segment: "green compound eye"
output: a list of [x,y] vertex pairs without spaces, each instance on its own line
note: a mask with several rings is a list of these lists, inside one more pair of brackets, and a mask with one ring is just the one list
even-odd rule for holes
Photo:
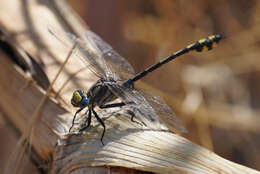
[[73,99],[74,103],[80,103],[82,99],[82,98],[79,92],[77,91],[76,90],[73,94],[72,101]]

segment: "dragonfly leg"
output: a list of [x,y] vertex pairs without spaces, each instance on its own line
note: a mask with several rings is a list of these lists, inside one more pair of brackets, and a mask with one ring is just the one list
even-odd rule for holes
[[106,128],[104,122],[103,121],[94,110],[93,108],[92,110],[94,114],[94,115],[98,121],[103,127],[104,128],[101,138],[101,142],[104,146],[103,139],[105,132]]
[[138,124],[142,125],[142,124],[135,120],[134,121],[135,115],[134,113],[132,116],[131,114],[131,121]]
[[108,108],[119,107],[124,106],[128,104],[136,104],[133,102],[122,102],[118,103],[115,103],[98,106],[102,109]]
[[74,124],[76,117],[76,115],[84,109],[85,108],[82,108],[78,109],[74,115],[71,127],[70,126],[69,133],[73,127],[75,123]]
[[101,109],[110,108],[116,107],[120,107],[126,105],[125,103],[121,102],[122,103],[118,103],[108,104],[100,106]]
[[130,116],[131,114],[131,120],[132,122],[140,125],[143,126],[143,125],[146,126],[146,124],[145,123],[141,121],[141,122],[134,120],[135,116],[136,117],[135,113],[130,110],[127,110],[127,112]]
[[[120,107],[128,104],[134,104],[134,102],[130,102],[126,103],[121,102],[121,103],[108,104],[106,105],[100,106],[101,109],[110,108],[116,107]],[[145,126],[147,125],[143,122],[141,122],[141,123],[133,119],[136,117],[134,113],[135,112],[133,112],[129,110],[128,109],[128,114],[131,115],[131,121],[142,126],[145,125]]]
[[91,122],[91,110],[89,110],[87,121],[87,126],[84,127],[79,130],[81,132],[88,128],[90,126]]

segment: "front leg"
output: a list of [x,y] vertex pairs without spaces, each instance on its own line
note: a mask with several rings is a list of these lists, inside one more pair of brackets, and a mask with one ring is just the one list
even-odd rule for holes
[[91,109],[89,109],[87,121],[87,126],[84,127],[79,130],[81,132],[88,128],[90,126],[91,122]]
[[74,115],[71,127],[70,126],[69,132],[70,132],[74,125],[75,119],[76,119],[76,115],[84,109],[85,108],[81,108],[79,109],[78,109]]
[[93,108],[92,110],[93,112],[95,117],[98,121],[103,127],[104,128],[101,138],[101,142],[104,146],[103,139],[105,132],[106,128],[104,122],[103,121],[94,110]]

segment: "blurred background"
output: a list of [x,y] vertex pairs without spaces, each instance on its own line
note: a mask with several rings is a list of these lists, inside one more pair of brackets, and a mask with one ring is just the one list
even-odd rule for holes
[[142,71],[147,67],[178,50],[199,39],[212,34],[220,33],[225,36],[216,49],[209,52],[198,53],[192,52],[177,59],[145,77],[143,81],[153,88],[155,93],[162,95],[169,105],[173,107],[178,116],[184,123],[189,132],[185,137],[213,151],[224,158],[255,169],[260,170],[260,113],[260,80],[260,56],[260,2],[256,0],[220,0],[216,1],[200,0],[193,1],[185,0],[166,1],[146,0],[141,1],[137,0],[127,1],[116,0],[96,1],[89,1],[69,0],[71,5],[86,22],[91,29],[99,35],[132,64],[136,72]]
[[[142,81],[148,85],[138,84],[142,88],[146,88],[159,95],[172,107],[189,132],[183,136],[227,159],[260,171],[260,80],[260,24],[260,1],[254,0],[220,0],[216,1],[202,0],[191,1],[187,0],[162,1],[156,0],[133,0],[129,1],[115,0],[92,1],[68,0],[72,7],[87,24],[91,30],[98,34],[118,52],[129,61],[137,73],[182,48],[202,38],[219,33],[225,37],[213,51],[199,53],[194,52],[184,55],[162,67],[147,76]],[[5,165],[4,160],[10,156],[5,149],[16,146],[15,137],[7,134],[11,129],[1,125],[0,137],[5,141],[1,145],[0,169]],[[0,111],[0,123],[5,122],[2,118]]]

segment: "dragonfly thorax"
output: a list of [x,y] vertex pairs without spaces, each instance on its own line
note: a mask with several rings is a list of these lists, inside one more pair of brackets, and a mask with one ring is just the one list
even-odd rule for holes
[[86,94],[83,90],[77,89],[79,90],[74,91],[72,96],[71,103],[74,107],[78,107],[82,108],[88,106],[90,102],[89,99]]
[[93,107],[98,106],[102,106],[116,99],[117,98],[110,89],[112,89],[114,86],[119,85],[113,80],[102,79],[104,78],[100,79],[88,90],[87,96],[91,103]]

